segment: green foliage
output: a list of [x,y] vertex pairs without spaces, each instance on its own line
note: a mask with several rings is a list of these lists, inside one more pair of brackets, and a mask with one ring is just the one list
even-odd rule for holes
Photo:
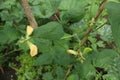
[[120,49],[120,41],[119,43],[120,39],[119,35],[120,33],[120,14],[119,16],[120,12],[120,9],[117,7],[120,7],[120,3],[113,2],[109,2],[106,6],[108,13],[108,17],[111,25],[112,33],[113,36],[115,41],[118,48]]
[[69,80],[79,80],[79,79],[78,75],[73,74],[71,75],[66,79]]
[[97,41],[97,39],[93,37],[89,36],[91,37],[88,37],[88,39],[91,43],[91,48],[92,46],[93,50],[97,51],[97,47],[98,47],[102,48],[100,47],[104,48],[105,46],[103,41]]
[[[110,49],[104,49],[106,50],[102,50],[102,51],[97,53],[93,55],[90,55],[94,57],[93,60],[93,65],[97,67],[100,67],[106,69],[110,67],[114,58],[116,58],[118,55],[116,52]],[[101,58],[102,56],[102,60]],[[108,58],[108,56],[109,56],[109,57]]]
[[57,76],[57,80],[59,80],[63,79],[65,74],[65,71],[62,67],[58,66],[60,67],[56,67],[55,72]]
[[99,7],[96,3],[98,1],[93,0],[93,1],[91,4],[89,13],[90,11],[90,19],[94,17],[95,16],[97,12]]
[[[120,80],[120,59],[119,52],[120,44],[120,36],[119,38],[120,30],[120,5],[119,0],[109,0],[105,8],[95,23],[91,22],[91,19],[93,19],[97,12],[101,2],[101,0],[28,0],[31,9],[37,21],[39,27],[33,30],[33,32],[28,39],[24,39],[26,32],[26,26],[29,24],[24,13],[23,9],[19,0],[0,0],[0,68],[5,65],[5,67],[9,65],[12,69],[15,69],[18,80],[63,80],[67,74],[66,80]],[[84,45],[81,48],[80,54],[76,56],[71,54],[73,52],[66,52],[69,50],[76,52],[84,36],[86,31],[90,24],[94,24],[93,31],[89,34],[88,39]],[[38,54],[33,57],[30,56],[29,52],[29,47],[26,41],[29,41],[36,45],[38,49]],[[69,66],[73,65],[69,73]],[[107,16],[108,14],[108,20],[106,16]],[[19,42],[23,40],[23,42]]]
[[83,11],[79,11],[81,10],[77,11],[79,10],[70,10],[63,12],[63,13],[61,17],[61,20],[65,20],[66,22],[70,21],[68,22],[77,22],[81,20],[84,16],[85,12]]
[[60,0],[34,0],[32,3],[33,7],[32,5],[32,10],[35,15],[36,16],[40,18],[50,18],[55,12],[58,6],[59,6]]
[[85,2],[87,1],[78,0],[80,1],[76,0],[72,1],[74,0],[64,0],[66,1],[62,1],[60,4],[59,8],[61,11],[61,15],[60,16],[61,20],[65,21],[66,22],[78,22],[79,21],[84,17],[85,13],[85,5],[87,5]]
[[[7,26],[2,30],[0,30],[0,37],[1,35],[0,40],[1,38],[0,43],[3,44],[8,44],[18,39],[19,39],[20,35],[19,33],[15,28],[11,27],[9,25]],[[8,32],[8,30],[9,30],[9,31]],[[3,37],[3,35],[4,35],[4,36]]]
[[58,40],[64,35],[64,31],[63,30],[62,25],[57,22],[51,22],[46,24],[42,26],[41,26],[34,31],[33,36],[33,37],[37,38],[41,38],[51,40]]
[[114,59],[112,65],[108,71],[108,74],[107,74],[102,77],[106,80],[119,80],[120,78],[119,74],[120,76],[120,67],[119,69],[120,64],[119,59],[120,61],[120,57],[118,57]]
[[66,53],[66,48],[65,50],[64,46],[61,45],[66,43],[55,42],[57,43],[54,43],[54,46],[48,46],[46,51],[45,48],[43,52],[45,52],[39,56],[36,61],[35,60],[36,65],[46,65],[51,64],[51,65],[55,63],[56,64],[63,65],[64,66],[68,65],[74,61],[74,59],[71,55],[67,54]]
[[[18,76],[18,80],[24,79],[23,80],[29,79],[30,80],[34,79],[38,79],[39,76],[36,76],[37,74],[36,70],[34,68],[34,59],[30,57],[30,55],[26,53],[25,53],[21,55],[17,57],[16,56],[16,60],[20,62],[21,63],[17,65],[21,66],[17,68],[19,69],[15,70],[17,71],[16,75]],[[17,66],[16,65],[16,67],[17,67]]]
[[76,63],[75,65],[75,69],[73,71],[74,74],[78,74],[79,78],[82,80],[93,80],[95,76],[95,72],[96,74],[95,69],[95,68],[91,63],[90,59],[89,58],[91,57],[87,58],[87,62],[86,60],[83,64],[81,63]]
[[63,0],[60,4],[59,9],[62,10],[66,10],[64,11],[68,10],[77,9],[82,9],[83,8],[84,10],[85,5],[87,5],[86,1],[87,2],[86,0],[73,0],[75,1],[71,0],[64,0],[66,1]]
[[53,80],[53,77],[51,72],[48,72],[43,75],[43,80]]

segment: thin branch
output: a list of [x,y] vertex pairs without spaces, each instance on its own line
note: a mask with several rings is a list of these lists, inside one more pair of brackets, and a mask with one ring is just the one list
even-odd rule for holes
[[[90,25],[92,24],[90,24],[86,32],[84,37],[81,42],[80,46],[79,46],[77,51],[80,52],[80,49],[85,43],[88,38],[89,35],[93,28],[94,24]],[[93,19],[95,20],[90,20],[95,22],[93,23],[95,23],[102,12],[104,8],[104,6],[107,1],[108,0],[103,0],[103,2],[101,4],[95,17]]]
[[0,70],[3,74],[4,72],[4,70],[1,64],[0,66]]
[[11,51],[6,53],[7,54],[5,54],[0,57],[4,57],[11,54],[15,52],[20,51],[20,49],[15,49]]
[[38,25],[31,10],[28,2],[26,1],[28,0],[21,0],[21,5],[23,6],[24,10],[29,22],[31,27],[36,28],[38,27]]
[[108,21],[105,22],[101,25],[97,27],[94,31],[98,30],[103,27],[104,27],[104,26],[107,22]]
[[71,70],[73,66],[73,64],[69,66],[66,74],[63,80],[66,80],[68,76],[69,75]]
[[102,12],[107,1],[108,0],[103,0],[103,1],[100,5],[99,9],[94,19],[96,20],[94,21],[96,21]]
[[16,71],[19,70],[17,68],[10,66],[10,68]]
[[[79,47],[77,51],[80,52],[80,49],[84,44],[88,38],[89,35],[93,28],[94,24],[90,24],[85,34],[84,38],[83,38]],[[107,1],[108,0],[104,0],[101,4],[95,17],[93,17],[95,18],[90,21],[95,21],[93,23],[97,21],[98,18],[102,12],[105,4]],[[64,80],[66,80],[68,76],[69,75],[73,65],[69,65],[71,66],[69,67],[64,78]]]

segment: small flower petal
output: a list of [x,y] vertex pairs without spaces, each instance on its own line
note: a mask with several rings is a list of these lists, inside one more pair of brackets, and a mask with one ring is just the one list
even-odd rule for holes
[[30,42],[28,42],[28,45],[30,49],[30,53],[31,57],[33,57],[37,55],[38,54],[38,50],[37,46]]
[[67,50],[68,55],[69,54],[72,54],[76,56],[79,54],[75,51],[73,50]]
[[26,33],[27,31],[27,36],[30,36],[32,34],[33,30],[34,29],[30,26],[27,26]]

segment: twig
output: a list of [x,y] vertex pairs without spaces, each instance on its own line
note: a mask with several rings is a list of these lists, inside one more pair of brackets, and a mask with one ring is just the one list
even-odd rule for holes
[[9,67],[15,71],[19,70],[18,69],[14,67],[11,66]]
[[70,65],[65,76],[63,80],[67,80],[66,79],[70,73],[71,70],[73,66],[73,65],[74,64]]
[[[88,38],[89,35],[93,28],[94,24],[90,25],[92,24],[90,24],[87,30],[83,39],[82,40],[80,45],[79,46],[77,51],[80,52],[80,49],[85,43]],[[92,23],[95,23],[102,12],[105,4],[107,1],[108,0],[103,0],[103,1],[100,6],[96,15],[91,21],[95,21]]]
[[0,57],[4,57],[11,54],[15,52],[20,51],[20,49],[15,49],[11,51],[6,53],[7,54],[5,54]]
[[28,0],[21,0],[21,5],[23,6],[24,10],[29,22],[31,27],[36,28],[38,27],[38,25],[31,10],[28,2],[26,1]]
[[97,13],[94,19],[96,20],[94,21],[96,21],[102,12],[107,1],[108,0],[103,0],[103,2],[101,3]]
[[3,74],[4,72],[4,70],[1,64],[0,66],[0,70]]
[[105,22],[94,30],[95,31],[103,27],[107,22],[108,21]]
[[[94,25],[95,24],[90,24],[86,32],[84,37],[81,42],[80,46],[79,46],[77,51],[80,52],[80,48],[83,46],[86,41],[88,37],[88,36],[92,30]],[[97,21],[98,18],[102,12],[105,4],[107,1],[108,0],[104,0],[101,4],[96,15],[91,21],[93,21],[93,23]],[[64,80],[66,80],[67,77],[70,73],[71,69],[73,65],[70,65],[70,66],[67,71],[66,76],[65,74]]]

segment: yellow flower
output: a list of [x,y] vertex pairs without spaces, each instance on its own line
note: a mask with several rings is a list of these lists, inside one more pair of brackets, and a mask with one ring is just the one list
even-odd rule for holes
[[38,54],[38,50],[37,46],[32,43],[28,41],[29,42],[27,42],[30,49],[30,55],[33,57],[37,55]]
[[72,54],[76,56],[79,54],[75,51],[73,50],[68,49],[70,50],[67,50],[68,55],[69,54]]
[[26,33],[27,31],[26,35],[29,36],[31,35],[34,29],[30,26],[27,26]]

